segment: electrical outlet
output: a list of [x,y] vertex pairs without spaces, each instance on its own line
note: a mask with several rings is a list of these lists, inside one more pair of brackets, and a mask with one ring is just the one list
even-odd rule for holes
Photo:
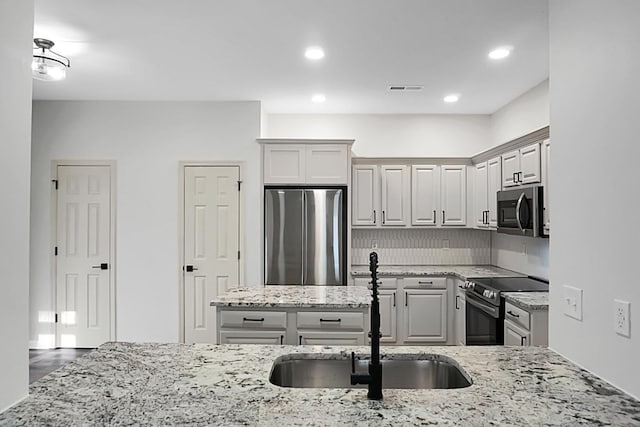
[[378,249],[378,241],[374,239],[375,240],[372,240],[371,244],[371,248],[374,249]]
[[444,249],[448,249],[450,248],[449,241],[448,239],[443,239],[442,242],[442,248]]
[[565,285],[563,288],[563,312],[565,315],[581,321],[582,319],[582,298],[583,290],[575,287]]
[[630,337],[630,302],[614,299],[614,331],[618,334],[626,337]]

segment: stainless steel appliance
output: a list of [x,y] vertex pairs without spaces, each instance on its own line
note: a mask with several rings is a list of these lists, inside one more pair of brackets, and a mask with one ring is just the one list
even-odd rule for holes
[[500,191],[497,194],[498,232],[519,235],[534,237],[546,237],[543,231],[543,186],[534,186]]
[[320,188],[292,187],[283,188],[265,187],[265,276],[265,285],[346,285],[346,187],[324,187]]
[[479,278],[466,281],[460,287],[466,290],[466,345],[504,345],[504,319],[505,303],[502,292],[518,292],[549,291],[548,281],[530,276],[529,277],[491,278]]

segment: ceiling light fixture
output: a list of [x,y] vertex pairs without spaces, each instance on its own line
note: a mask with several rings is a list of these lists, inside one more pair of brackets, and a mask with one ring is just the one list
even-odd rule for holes
[[320,47],[314,46],[312,47],[308,47],[305,52],[305,57],[308,59],[313,60],[317,60],[322,59],[325,55],[323,49]]
[[44,81],[57,81],[65,79],[66,75],[66,69],[70,67],[70,60],[63,56],[50,50],[55,45],[51,40],[40,38],[33,39],[35,45],[32,63],[32,78]]
[[444,102],[449,103],[454,103],[458,101],[459,99],[459,95],[455,94],[452,94],[448,95],[443,98]]
[[322,103],[326,101],[326,98],[324,94],[314,94],[312,98],[312,102],[317,103]]
[[501,47],[493,50],[488,54],[489,58],[496,60],[503,59],[509,56],[511,52],[511,48],[507,47]]

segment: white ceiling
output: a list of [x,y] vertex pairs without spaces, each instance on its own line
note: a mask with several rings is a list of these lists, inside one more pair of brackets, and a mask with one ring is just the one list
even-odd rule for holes
[[[548,0],[131,0],[36,0],[34,37],[51,38],[56,44],[53,50],[71,58],[71,67],[66,80],[61,82],[34,82],[34,99],[99,100],[260,100],[268,113],[491,113],[548,77]],[[513,45],[512,56],[497,63],[487,58],[488,51],[499,45]],[[323,60],[312,63],[303,56],[305,48],[311,45],[321,45],[327,54]],[[425,89],[418,93],[389,93],[388,84],[421,84]],[[460,101],[455,104],[443,104],[443,95],[461,93]],[[324,104],[311,103],[310,97],[320,91],[328,98]]]

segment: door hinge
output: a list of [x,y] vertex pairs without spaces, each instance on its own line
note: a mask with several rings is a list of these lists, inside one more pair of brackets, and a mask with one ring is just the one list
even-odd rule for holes
[[54,248],[54,256],[58,256],[58,248],[56,245]]
[[240,260],[240,251],[238,251],[237,254],[237,259]]
[[239,180],[237,181],[238,185],[238,191],[241,191],[241,187],[242,181]]
[[58,323],[59,322],[58,313],[55,313],[55,323]]
[[57,190],[59,189],[59,181],[57,179],[53,179],[52,182],[54,183],[56,191]]

